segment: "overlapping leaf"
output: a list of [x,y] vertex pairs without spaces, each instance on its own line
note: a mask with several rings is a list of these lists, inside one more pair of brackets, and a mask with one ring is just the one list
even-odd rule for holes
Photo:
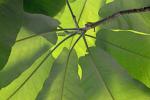
[[57,42],[57,38],[56,40],[57,36],[55,31],[57,28],[57,27],[60,23],[56,20],[48,16],[40,14],[34,14],[26,13],[25,11],[24,15],[23,26],[24,27],[29,30],[33,32],[34,34],[41,35],[49,41],[54,44]]
[[85,100],[85,98],[83,94],[83,92],[79,85],[79,79],[77,71],[78,69],[78,58],[74,50],[69,57],[69,49],[68,51],[65,47],[60,55],[55,61],[51,70],[49,77],[45,83],[43,88],[39,95],[38,94],[37,100]]
[[[77,73],[78,67],[78,57],[86,55],[86,46],[83,40],[78,41],[75,47],[75,51],[72,52],[69,58],[68,57],[69,50],[65,49],[62,51],[63,47],[71,48],[71,44],[75,42],[79,34],[66,41],[53,53],[56,58],[58,56],[53,65],[54,58],[46,54],[51,52],[45,52],[52,47],[52,43],[56,43],[56,34],[48,33],[51,37],[47,39],[48,35],[43,37],[37,35],[42,33],[46,33],[54,29],[58,26],[58,22],[44,15],[54,16],[62,7],[62,6],[54,11],[53,12],[52,6],[49,6],[50,2],[52,5],[59,1],[55,0],[52,4],[50,1],[42,0],[39,1],[35,0],[31,1],[25,0],[24,3],[24,8],[30,12],[35,13],[42,13],[46,15],[37,14],[26,14],[24,17],[24,25],[21,30],[18,36],[18,41],[13,48],[10,58],[6,66],[0,73],[0,79],[3,79],[0,82],[0,86],[2,89],[0,91],[0,99],[6,99],[19,100],[23,98],[26,100],[33,100],[37,99],[42,100],[95,100],[103,99],[108,100],[150,100],[150,92],[149,88],[138,82],[132,79],[121,67],[125,67],[130,73],[133,77],[141,81],[149,86],[149,56],[149,35],[141,33],[142,34],[138,34],[133,31],[129,31],[121,32],[114,31],[102,30],[98,32],[98,28],[95,33],[92,29],[86,33],[90,35],[95,36],[97,31],[98,35],[96,45],[87,56],[81,58],[80,63],[83,73],[80,81]],[[79,24],[82,28],[87,22],[91,22],[99,20],[100,18],[98,14],[99,9],[103,6],[107,8],[110,4],[104,6],[105,0],[74,0],[71,2],[71,6]],[[110,28],[133,29],[137,31],[149,32],[149,24],[147,24],[149,21],[148,16],[150,15],[145,13],[144,15],[138,15],[138,14],[131,18],[125,18],[124,24],[122,24],[120,28],[117,20],[114,25],[106,25],[105,28]],[[75,26],[69,10],[67,5],[62,13],[54,17],[60,21],[63,28],[71,28]],[[140,28],[135,22],[128,23],[129,19],[135,21],[134,18],[140,19],[144,17],[145,19],[139,22],[144,26]],[[136,7],[134,6],[141,7],[143,5],[147,5],[148,1],[144,3],[139,3],[142,1],[137,0],[136,4],[133,0],[131,6]],[[88,43],[88,46],[94,46],[94,39],[86,36],[86,39]],[[126,0],[115,1],[110,3],[116,5],[115,2],[122,2]],[[123,5],[129,4],[126,1],[125,4],[117,4],[119,6],[117,9]],[[59,36],[58,42],[65,37],[64,36]],[[106,51],[111,54],[112,57],[105,52]],[[59,5],[53,5],[57,8]],[[62,5],[64,3],[58,2]],[[105,16],[105,12],[103,9],[104,13],[102,12]],[[139,68],[136,71],[135,68]],[[28,37],[25,39],[21,38]],[[45,19],[44,21],[41,19]]]
[[90,54],[86,55],[86,56],[81,58],[80,61],[80,63],[83,69],[83,77],[81,81],[81,85],[85,93],[87,100],[149,100],[150,98],[150,89],[145,86],[142,84],[132,79],[124,69],[117,63],[115,59],[114,59],[106,52],[99,47],[99,42],[97,41],[98,42],[95,48],[91,48],[90,50]]
[[0,0],[0,71],[3,68],[7,61],[10,54],[11,50],[12,47],[15,42],[17,35],[18,32],[21,26],[22,20],[22,9],[23,11],[22,6],[23,8],[22,4],[22,0]]
[[[146,13],[140,13],[127,15],[121,16],[115,19],[111,20],[103,25],[104,28],[119,29],[124,29],[133,30],[141,32],[144,32],[149,34],[150,32],[150,16],[149,12],[144,12]],[[124,10],[139,8],[141,8],[146,7],[150,5],[150,0],[114,0],[113,2],[106,4],[100,9],[99,13],[102,18],[103,16],[103,18],[108,16],[119,11]]]
[[110,53],[113,57],[117,59],[117,60],[121,65],[127,69],[132,76],[146,84],[149,88],[150,86],[150,49],[150,35],[148,34],[141,34],[128,31],[114,31],[106,30],[102,30],[97,33],[99,34],[97,37],[97,46],[101,47],[102,48],[106,51]]
[[[41,56],[48,50],[52,47],[53,44],[51,43],[56,43],[57,38],[56,34],[46,33],[53,38],[48,41],[43,38],[44,37],[38,36],[30,38],[25,38],[28,37],[35,35],[33,34],[37,35],[42,33],[43,32],[47,32],[52,30],[56,28],[58,24],[59,23],[55,20],[52,20],[50,17],[49,20],[46,16],[42,15],[29,15],[28,13],[28,18],[25,18],[24,22],[26,23],[22,26],[22,27],[18,35],[18,37],[15,45],[14,45],[10,56],[8,62],[5,67],[0,73],[0,80],[1,78],[0,84],[0,88],[1,88],[7,85],[20,75],[23,72],[33,64],[33,62]],[[40,27],[38,28],[37,24],[41,25],[46,27]],[[34,20],[31,21],[31,18],[32,20],[34,16]],[[40,28],[40,32],[39,30]]]
[[[45,61],[43,63],[40,67],[41,68],[37,69],[37,65],[38,67],[41,61],[42,62],[45,57],[46,56],[48,52],[46,52],[33,63],[31,64],[30,68],[25,71],[17,78],[10,84],[6,87],[1,89],[0,92],[0,99],[3,100],[9,100],[7,99],[14,100],[18,100],[22,99],[27,100],[35,100],[35,99],[37,95],[41,89],[43,85],[45,80],[48,76],[49,72],[51,68],[51,66],[54,60],[52,56],[48,57],[49,58]],[[20,63],[20,67],[23,67],[25,66],[21,66],[21,65]],[[36,72],[34,71],[37,70]],[[17,69],[16,71],[18,71]]]
[[[26,39],[24,42],[24,40],[17,43],[16,44],[14,47],[14,49],[11,54],[15,53],[14,56],[12,55],[12,59],[10,56],[10,61],[5,69],[1,72],[1,76],[3,79],[3,81],[1,81],[1,87],[3,87],[7,85],[16,78],[24,71],[28,68],[31,67],[32,63],[46,51],[51,45],[42,38],[40,37],[33,37],[35,38]],[[21,39],[25,37],[31,36],[32,34],[36,34],[34,30],[34,28],[34,27],[30,24],[35,25],[34,23],[30,23],[30,20],[29,22],[29,26],[28,24],[24,26],[18,37]],[[3,88],[1,94],[4,94],[1,96],[5,98],[5,92],[9,87],[13,87],[13,85],[12,84],[15,84],[16,88],[17,88],[19,88],[19,90],[17,89],[17,93],[15,92],[16,91],[12,92],[14,96],[13,97],[17,96],[19,92],[18,92],[20,89],[18,83],[17,85],[15,80],[14,82],[8,86],[5,88]],[[80,7],[80,11],[77,16],[83,13],[81,12],[84,7],[83,8],[83,4],[84,6],[86,1],[83,0],[82,2],[83,2],[81,6]],[[24,53],[22,57],[19,53],[18,55],[18,49],[21,50],[20,52]],[[99,5],[97,5],[97,11],[93,10],[95,14],[98,10],[99,9]],[[68,9],[64,14],[66,14],[65,15],[69,13]],[[91,2],[95,3],[94,2],[94,1],[90,1],[88,3],[89,6]],[[27,19],[31,20],[32,15],[29,19],[27,15]],[[35,45],[39,43],[38,42],[42,44],[41,45]],[[18,48],[20,48],[19,46],[22,46],[22,50]],[[33,46],[36,46],[37,48],[38,49],[33,48]],[[78,1],[76,5],[81,3]],[[37,41],[37,43],[35,43],[36,41],[34,40],[38,39]],[[18,47],[17,49],[17,44],[20,44]],[[22,87],[25,85],[26,85],[27,82],[26,82]],[[33,28],[28,28],[28,26]],[[23,67],[18,66],[20,65],[23,66]],[[23,79],[19,77],[22,81]],[[98,19],[98,14],[96,14],[97,16]],[[24,55],[29,55],[30,56],[26,56]],[[36,22],[34,21],[32,20],[32,22]],[[26,23],[26,22],[28,23],[28,21],[24,22]],[[38,51],[40,52],[36,52],[36,50]],[[31,54],[30,55],[29,52],[30,51]],[[11,62],[15,62],[13,63],[9,63]],[[92,19],[95,20],[97,20],[96,19]],[[71,43],[67,44],[70,45],[70,44]],[[84,45],[83,42],[82,45]],[[22,52],[23,49],[24,52]],[[9,66],[8,66],[9,64],[11,65]],[[16,72],[13,71],[17,70],[16,71]],[[13,90],[14,89],[10,90],[13,91]],[[10,95],[9,92],[8,95]],[[94,6],[93,9],[95,8]],[[73,3],[75,3],[74,1]],[[95,16],[93,17],[95,18]],[[71,19],[70,17],[69,19]],[[41,28],[40,26],[39,28]],[[69,40],[68,42],[70,42]],[[4,78],[3,76],[5,76]],[[21,95],[20,97],[22,97]],[[32,46],[29,46],[30,45]],[[16,56],[17,55],[19,56]],[[18,87],[17,86],[18,84]],[[6,97],[7,99],[7,96]]]

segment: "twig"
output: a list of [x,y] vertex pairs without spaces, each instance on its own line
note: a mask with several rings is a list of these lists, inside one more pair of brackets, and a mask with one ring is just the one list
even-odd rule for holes
[[[73,33],[77,33],[77,34],[81,31],[77,30],[79,31],[71,31],[71,32],[67,30],[65,30],[64,33],[68,34]],[[57,27],[63,30],[64,28],[60,26]],[[82,30],[81,28],[80,30]]]
[[[51,32],[66,31],[73,31],[78,32],[76,31],[81,31],[82,34],[82,31],[87,31],[100,25],[112,19],[114,19],[120,16],[124,16],[123,15],[136,13],[149,12],[150,10],[150,6],[147,7],[139,8],[135,9],[123,10],[113,14],[112,15],[105,18],[96,22],[90,23],[85,24],[85,27],[81,28],[70,28],[60,29],[52,30]],[[47,34],[45,33],[40,33],[42,34],[38,34],[27,37],[24,38],[16,41],[17,42],[23,41],[24,40],[29,39],[33,37],[40,36],[38,35]],[[78,25],[75,20],[77,19],[75,17],[73,18],[75,23]],[[74,15],[72,11],[71,9],[70,11],[72,15],[73,17]],[[68,2],[68,7],[70,7],[69,4]]]
[[83,4],[83,6],[79,15],[78,22],[79,23],[83,14],[83,12],[85,9],[86,3],[87,5],[87,0],[85,0]]
[[91,38],[96,39],[96,37],[86,34],[85,35],[86,37],[90,37]]
[[109,20],[116,18],[120,16],[124,16],[123,15],[136,13],[149,12],[150,10],[150,6],[146,7],[140,8],[135,9],[123,10],[113,14],[112,15],[105,18],[96,22],[90,23],[88,25],[88,23],[84,26],[86,26],[85,29],[86,30],[90,30],[88,29],[94,28],[108,21]]
[[72,10],[72,9],[68,0],[66,0],[66,2],[68,6],[70,12],[74,21],[76,28],[79,28],[79,26],[75,15]]
[[[73,31],[77,32],[79,30],[83,30],[80,28],[66,28],[64,29],[58,29],[50,31],[51,32],[55,32],[66,31],[70,32],[68,31]],[[31,38],[39,36],[44,34],[48,34],[46,33],[42,33],[38,34],[35,34],[21,39],[17,40],[16,41],[16,42],[20,42]]]

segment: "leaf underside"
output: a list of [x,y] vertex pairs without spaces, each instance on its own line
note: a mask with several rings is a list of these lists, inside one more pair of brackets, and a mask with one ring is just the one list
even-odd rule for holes
[[[58,28],[59,23],[62,28],[72,28],[76,26],[69,9],[68,10],[68,5],[65,5],[65,0],[24,0],[24,6],[25,12],[22,11],[23,19],[17,21],[13,19],[15,17],[10,18],[7,24],[12,23],[11,20],[16,21],[17,26],[20,31],[17,37],[17,32],[15,29],[16,35],[11,43],[12,50],[8,61],[4,68],[0,72],[0,100],[19,100],[23,98],[25,100],[99,100],[150,100],[150,73],[149,75],[150,67],[150,36],[149,13],[122,16],[96,28],[96,31],[90,30],[83,35],[81,33],[73,35],[72,32],[63,32],[64,36],[58,35],[62,32],[52,32]],[[96,21],[121,10],[146,6],[150,4],[149,0],[137,0],[133,1],[129,0],[115,0],[111,1],[107,0],[69,0],[72,10],[75,15],[79,26],[82,27],[88,22],[92,22]],[[11,31],[4,26],[0,22],[0,31]],[[4,1],[6,0],[0,1],[0,11],[1,11],[1,5],[6,2]],[[0,18],[4,19],[0,13]],[[22,20],[23,24],[18,24]],[[3,23],[7,22],[5,19]],[[13,42],[15,44],[12,48]],[[1,43],[5,43],[3,40]],[[16,6],[12,3],[11,5]],[[8,45],[6,45],[8,49]]]
[[11,49],[15,42],[17,36],[17,32],[18,33],[21,26],[22,16],[22,0],[1,0],[0,3],[0,36],[1,34],[0,39],[0,70],[2,69],[7,62],[8,59],[11,51]]

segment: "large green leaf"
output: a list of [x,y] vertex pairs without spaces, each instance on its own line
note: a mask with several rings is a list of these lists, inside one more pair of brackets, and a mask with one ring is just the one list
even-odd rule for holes
[[22,0],[0,0],[0,71],[3,68],[7,61],[10,54],[11,48],[13,45],[16,39],[17,34],[21,26],[23,8],[22,10]]
[[102,30],[98,32],[97,40],[96,45],[102,48],[106,51],[110,53],[114,58],[116,58],[119,63],[128,70],[131,75],[135,78],[141,81],[147,85],[149,88],[150,86],[150,73],[149,75],[150,69],[150,35],[148,34],[142,34],[136,33],[129,31],[114,31],[106,30]]
[[[57,35],[55,34],[49,33],[48,34],[43,36],[50,36],[49,41],[46,39],[40,36],[38,36],[31,38],[25,38],[27,37],[31,37],[31,36],[40,34],[44,32],[49,32],[57,27],[58,23],[57,21],[47,17],[48,16],[41,15],[41,16],[37,14],[33,15],[34,14],[28,14],[28,17],[23,19],[25,22],[20,31],[16,42],[12,49],[11,55],[10,56],[8,62],[3,70],[0,71],[0,80],[1,78],[0,84],[0,88],[6,86],[16,78],[23,72],[27,69],[41,56],[48,50],[53,46],[53,42],[55,44],[57,40]],[[37,27],[37,23],[38,24],[46,27]],[[33,20],[31,22],[31,18],[32,20],[34,16],[35,19]]]
[[[59,23],[55,20],[47,17],[47,16],[36,14],[27,14],[24,18],[24,23],[18,35],[15,45],[13,46],[11,54],[9,58],[8,62],[3,70],[0,71],[0,80],[1,78],[0,85],[1,90],[0,93],[0,99],[3,100],[9,99],[14,100],[18,100],[22,99],[23,96],[25,100],[30,100],[28,99],[34,100],[41,89],[43,84],[49,73],[52,64],[54,59],[52,56],[47,56],[49,52],[46,52],[53,46],[52,42],[53,43],[55,44],[57,39],[56,34],[46,33],[49,35],[43,35],[46,36],[50,36],[49,41],[43,37],[37,35],[46,32],[50,32],[54,29],[56,29],[56,28]],[[37,27],[37,23],[38,24],[45,26],[46,27]],[[32,91],[28,92],[30,89],[35,91]],[[31,36],[36,36],[37,37],[33,37]],[[27,38],[31,37],[33,38]],[[35,20],[30,20],[33,19]],[[47,59],[44,58],[46,57]],[[29,95],[24,95],[27,94]]]
[[[104,24],[103,26],[104,28],[119,29],[125,29],[138,31],[143,32],[150,33],[150,16],[149,12],[144,12],[146,13],[134,14],[133,14],[121,16]],[[114,0],[113,2],[106,4],[100,9],[99,13],[102,18],[103,16],[103,18],[108,16],[119,11],[124,10],[132,9],[136,8],[140,8],[145,7],[150,5],[150,0]]]
[[[28,69],[24,72],[10,84],[6,87],[1,89],[0,92],[0,100],[23,100],[21,99],[26,100],[35,100],[36,97],[38,93],[41,89],[43,85],[45,80],[48,76],[49,72],[51,68],[51,66],[54,60],[51,56],[45,61],[44,62],[36,72],[34,71],[38,68],[37,67],[43,60],[47,54],[46,52],[45,54],[44,54],[40,57],[31,65],[29,69]],[[21,67],[23,67],[22,65]]]
[[85,100],[82,89],[80,88],[79,83],[79,79],[77,71],[78,70],[77,65],[78,67],[78,59],[76,54],[75,51],[72,52],[70,56],[69,55],[69,50],[65,49],[63,49],[62,53],[60,55],[55,61],[52,67],[49,77],[45,83],[43,88],[39,95],[38,94],[37,100]]
[[[113,58],[100,48],[108,51],[113,49],[105,49],[110,47],[99,40],[102,31],[105,34],[109,33],[109,31],[102,30],[98,32],[99,27],[97,28],[95,33],[93,30],[89,30],[86,34],[94,36],[98,33],[97,43],[95,48],[91,49],[91,53],[86,56],[84,55],[88,52],[86,50],[85,39],[80,39],[77,43],[77,39],[80,34],[76,35],[70,39],[66,40],[57,50],[54,50],[53,55],[56,59],[53,65],[53,59],[50,55],[51,51],[47,52],[46,51],[51,48],[54,40],[56,41],[55,36],[51,36],[49,42],[45,37],[37,36],[42,32],[47,31],[47,22],[50,23],[48,26],[52,24],[47,16],[42,17],[43,15],[36,14],[32,15],[26,14],[24,18],[29,20],[24,21],[24,25],[21,30],[18,36],[18,40],[29,36],[33,38],[27,38],[22,40],[15,44],[14,48],[10,57],[9,61],[4,70],[0,71],[0,79],[3,79],[0,82],[0,87],[2,88],[0,91],[0,99],[4,100],[8,98],[14,100],[18,100],[22,99],[29,100],[33,100],[37,99],[42,100],[48,99],[46,100],[92,100],[100,99],[117,100],[150,100],[150,89],[143,85],[143,84],[132,79],[121,67],[125,65],[124,60],[120,61],[121,57],[117,56],[112,53],[116,51],[109,52],[114,58]],[[104,5],[106,0],[71,0],[71,6],[76,17],[80,27],[83,27],[87,22],[91,22],[99,20],[100,18],[98,14],[99,9]],[[29,4],[28,7],[33,5],[36,10],[30,9],[34,13],[41,13],[52,16],[56,15],[55,18],[59,20],[63,28],[71,28],[75,26],[69,10],[66,4],[64,11],[57,15],[52,12],[53,8],[51,7],[47,9],[49,1],[43,0],[40,3],[36,0],[31,1],[25,0],[28,1],[25,5]],[[143,55],[150,52],[141,48],[138,44],[142,43],[146,42],[146,48],[148,45],[148,41],[145,41],[149,38],[143,38],[142,42],[138,42],[137,38],[139,38],[138,35],[135,39],[136,43],[140,48],[131,48],[134,50]],[[86,36],[86,41],[88,42],[88,46],[94,46],[95,39]],[[70,49],[72,45],[76,41],[75,49],[68,58],[69,50],[65,49],[63,50],[64,47]],[[132,38],[128,35],[129,31],[127,31],[127,34],[122,36],[124,39],[129,37],[128,41],[123,41],[123,45],[129,42],[134,37],[131,35]],[[130,74],[145,83],[146,82],[140,79],[142,78],[135,75],[142,75],[138,73],[140,72],[134,73],[131,72]],[[42,18],[46,20],[44,25],[37,26],[37,24],[44,21],[38,20]],[[58,39],[56,47],[57,47],[61,39],[64,39],[64,36],[59,36],[58,32]],[[39,7],[47,11],[48,9],[48,13],[38,12]],[[83,56],[80,62],[80,66],[78,66],[78,58]],[[55,24],[53,25],[58,25],[57,21],[52,20]],[[78,68],[80,68],[79,74],[80,76],[80,81],[78,74]],[[104,35],[103,38],[107,40],[107,36]],[[38,6],[35,6],[34,2],[37,2]],[[148,34],[141,33],[144,34],[139,37],[147,35]],[[146,20],[145,24],[147,24],[149,20]],[[114,34],[118,32],[110,31]],[[144,33],[149,31],[145,31],[146,27],[145,26]],[[112,38],[118,40],[115,38],[118,34]],[[36,35],[37,37],[32,37],[32,35]],[[40,7],[39,5],[43,5],[45,6]],[[136,26],[135,23],[130,23],[132,24]],[[129,63],[130,67],[133,64]],[[38,77],[39,74],[43,77]],[[143,50],[142,53],[138,51]],[[135,61],[134,66],[137,65]],[[106,28],[110,28],[107,25]],[[135,31],[131,32],[135,34]],[[125,47],[129,47],[126,44]],[[116,64],[118,60],[119,64]],[[30,2],[32,2],[30,6]],[[44,8],[46,5],[46,9]],[[143,16],[147,16],[146,14]],[[29,25],[25,23],[29,23]],[[51,26],[49,29],[51,30]],[[54,29],[57,27],[53,27]],[[134,45],[130,45],[130,47]],[[146,64],[144,60],[144,64]],[[113,60],[116,59],[117,61]],[[49,55],[46,54],[49,53]]]
[[[0,87],[6,86],[7,85],[17,77],[24,71],[32,65],[34,61],[49,49],[52,45],[43,38],[41,37],[34,37],[34,39],[30,39],[22,41],[17,43],[13,46],[11,54],[9,58],[8,62],[3,70],[0,71],[0,77],[1,81],[0,82]],[[22,34],[20,35],[26,34],[30,34],[30,31],[28,31],[23,28],[22,28],[19,34],[19,35]]]
[[95,48],[91,48],[90,50],[90,54],[86,55],[86,56],[81,58],[80,61],[83,71],[83,76],[81,80],[81,85],[83,89],[85,92],[87,100],[149,100],[150,98],[150,89],[149,89],[142,84],[132,79],[128,74],[112,57],[98,46],[99,44],[97,44]]
[[60,23],[56,20],[55,20],[52,18],[48,16],[40,14],[36,14],[24,13],[24,21],[23,26],[35,33],[37,34],[50,32],[51,31],[55,29],[56,29],[59,24]]
[[41,35],[49,41],[54,44],[57,42],[57,38],[56,40],[57,37],[56,32],[51,32],[55,30],[56,30],[58,25],[59,25],[59,22],[56,20],[48,16],[40,14],[36,14],[24,13],[23,27],[24,27],[29,30],[33,32],[34,34]]

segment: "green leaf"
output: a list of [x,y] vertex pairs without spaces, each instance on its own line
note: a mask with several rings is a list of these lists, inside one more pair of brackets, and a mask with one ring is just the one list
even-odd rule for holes
[[0,71],[3,68],[7,61],[10,54],[11,48],[15,42],[17,34],[21,26],[23,8],[22,10],[22,0],[0,0]]
[[149,89],[140,83],[132,79],[120,65],[107,53],[99,47],[96,46],[95,48],[91,48],[90,50],[90,54],[86,55],[86,56],[81,58],[80,61],[83,71],[83,76],[81,81],[81,85],[85,92],[87,98],[89,98],[86,100],[149,100],[150,98],[150,89]]
[[59,11],[61,11],[65,4],[65,0],[23,0],[24,2],[24,7],[25,11],[32,13],[39,13],[51,16],[55,16]]
[[135,78],[139,80],[149,87],[150,87],[150,73],[149,75],[150,69],[150,35],[148,34],[141,34],[129,31],[114,31],[106,30],[102,30],[98,32],[97,40],[96,45],[97,46],[102,48],[106,51],[110,53],[123,67],[127,69],[130,74],[131,75]]
[[51,32],[56,29],[59,24],[60,23],[56,20],[48,16],[40,14],[36,14],[24,13],[24,19],[23,26],[27,29],[31,31],[35,34],[40,34],[38,35],[42,34],[43,37],[46,38],[46,39],[54,44],[55,44],[57,39],[56,39],[57,37],[56,32]]
[[75,51],[72,52],[70,56],[69,55],[69,50],[65,49],[63,49],[62,53],[60,55],[55,61],[53,65],[49,76],[44,85],[42,90],[39,95],[38,94],[37,100],[85,100],[82,89],[79,86],[79,79],[77,71],[78,61],[77,55],[76,55]]
[[[73,12],[75,15],[80,27],[84,27],[84,25],[88,22],[93,22],[99,20],[100,18],[98,14],[99,9],[102,7],[105,2],[105,0],[77,0],[73,2],[70,2],[71,7],[73,11]],[[54,17],[59,20],[61,22],[61,26],[64,28],[71,28],[75,27],[75,24],[74,23],[71,15],[67,5],[66,6],[63,13],[60,15],[62,16],[58,15]],[[77,44],[75,47],[78,57],[83,56],[86,54],[86,48],[84,44],[84,41],[81,39]],[[63,48],[64,46],[68,48],[70,47],[70,43],[71,44],[76,40],[78,36],[74,36],[74,37],[66,42],[63,47],[55,52],[60,52]],[[87,41],[89,41],[89,45],[90,47],[95,45],[95,40],[91,38],[88,38],[87,36]],[[96,34],[93,30],[89,30],[86,34],[91,34],[89,35],[95,36]],[[96,28],[96,32],[98,29],[100,28]],[[60,36],[59,40],[59,42],[61,38],[62,39]]]
[[[150,21],[150,16],[149,12],[146,12],[144,13],[131,14],[127,15],[121,16],[104,24],[103,27],[103,28],[118,29],[124,29],[133,30],[141,32],[150,33],[150,23],[149,25]],[[150,5],[150,0],[143,0],[145,1],[141,0],[114,0],[113,2],[106,4],[101,8],[99,12],[100,16],[104,18],[115,13],[119,11],[124,10],[139,8],[145,7]]]
[[[147,56],[146,53],[149,53],[149,50],[145,49],[150,44],[145,40],[149,40],[148,35],[145,33],[136,32],[139,36],[135,36],[135,37],[131,34],[131,39],[129,33],[136,33],[133,31],[125,31],[127,35],[121,35],[115,31],[110,32],[106,30],[101,30],[99,33],[98,30],[102,27],[98,27],[95,33],[93,30],[89,30],[86,34],[85,38],[78,40],[79,35],[82,36],[81,34],[71,35],[74,32],[66,32],[64,36],[60,36],[58,31],[58,39],[57,43],[54,48],[52,48],[53,44],[51,44],[56,42],[56,34],[52,35],[50,34],[49,40],[41,35],[43,31],[44,32],[50,31],[56,28],[58,24],[57,21],[47,17],[40,14],[35,14],[31,15],[27,14],[23,17],[27,20],[24,22],[24,26],[22,26],[21,30],[11,55],[9,61],[4,69],[0,73],[0,79],[3,79],[0,82],[0,99],[5,100],[9,99],[16,100],[24,99],[27,100],[34,100],[36,99],[43,100],[97,100],[102,99],[115,100],[150,100],[150,89],[145,86],[141,83],[132,79],[122,67],[122,66],[126,65],[125,62],[130,57],[126,52],[125,55],[126,58],[122,60],[120,56],[114,54],[119,53],[114,51],[110,52],[113,49],[105,49],[111,47],[98,40],[103,35],[102,39],[107,39],[107,35],[106,37],[105,34],[110,33],[117,34],[113,37],[113,41],[122,43],[123,46],[128,47],[126,43],[130,44],[131,41],[135,41],[129,47],[133,51],[141,55]],[[61,22],[61,27],[66,28],[74,28],[75,24],[73,20],[67,5],[65,7],[62,12],[60,9],[63,7],[58,4],[53,7],[48,5],[50,2],[53,6],[53,2],[42,0],[37,1],[33,0],[25,0],[24,3],[24,8],[30,12],[35,13],[41,13],[47,15],[53,16]],[[103,6],[105,6],[106,0],[71,0],[70,4],[76,17],[80,27],[82,27],[88,22],[92,22],[101,19],[98,14],[99,9]],[[130,74],[136,78],[144,83],[142,76],[135,76],[138,75],[142,75],[138,72],[132,73],[132,69]],[[135,63],[142,59],[138,57],[133,61],[135,61],[134,65],[143,64],[143,63]],[[96,36],[96,32],[99,34],[97,40],[96,47],[95,45],[95,39],[91,36]],[[72,46],[76,46],[69,57],[69,51]],[[87,54],[87,47],[95,46],[94,48],[90,50],[89,54]],[[80,66],[78,63],[78,58],[83,56],[80,61]],[[146,66],[149,62],[147,61],[142,60]],[[111,54],[111,56],[101,49],[102,48]],[[145,30],[142,32],[148,32],[149,29],[143,28]],[[57,10],[54,9],[59,6],[59,15]],[[145,44],[144,48],[138,45],[142,44]],[[135,26],[136,26],[135,22],[130,24]],[[117,40],[116,36],[120,36],[118,41]],[[141,42],[137,41],[140,36]],[[147,14],[143,15],[148,19]],[[123,41],[126,37],[128,41]],[[130,62],[126,64],[132,66]],[[125,68],[129,70],[133,68],[128,69],[126,66]],[[148,20],[144,23],[147,24]],[[54,0],[58,3],[60,3],[56,0]],[[104,32],[104,36],[102,33],[100,32]],[[141,36],[147,36],[142,38]],[[144,76],[144,79],[148,78]],[[67,36],[68,33],[70,37]],[[52,54],[54,56],[49,56]],[[54,62],[54,57],[56,59]],[[43,25],[38,24],[42,23]]]
[[[47,38],[46,39],[40,36],[38,36],[37,35],[42,33],[42,32],[46,32],[51,31],[57,27],[58,23],[57,21],[47,17],[43,15],[35,14],[28,14],[28,17],[26,14],[26,17],[24,21],[25,22],[20,31],[18,35],[17,40],[14,46],[13,46],[11,54],[9,58],[8,62],[5,67],[1,72],[0,70],[0,80],[1,78],[0,84],[0,88],[6,86],[15,79],[23,72],[27,69],[41,56],[53,46],[53,42],[55,44],[57,40],[57,34],[47,33],[48,34],[43,36]],[[47,36],[50,36],[49,41],[47,41],[48,37]],[[43,26],[38,28],[39,27],[36,24]],[[34,20],[30,20],[34,18],[32,17],[36,18]],[[35,37],[31,37],[35,35],[37,36]],[[28,37],[29,37],[29,38],[25,38]],[[44,26],[46,27],[43,27]]]
[[[26,40],[18,42],[13,46],[12,51],[9,58],[8,62],[3,70],[0,71],[0,80],[1,78],[0,84],[0,88],[1,88],[8,85],[11,82],[16,78],[23,72],[33,64],[36,60],[37,59],[44,53],[48,50],[49,50],[50,47],[52,47],[52,44],[51,44],[43,38],[39,36],[35,37],[31,39]],[[32,33],[24,28],[22,28],[18,36],[18,38],[22,36],[24,36],[32,34]]]
[[[49,56],[48,59],[43,62],[43,60],[47,54],[49,52],[47,52],[45,53],[34,62],[30,67],[30,68],[25,71],[10,84],[6,87],[1,89],[0,92],[0,100],[6,100],[10,99],[11,100],[19,100],[23,99],[26,100],[35,100],[36,97],[40,90],[41,90],[44,83],[44,82],[48,76],[50,70],[54,60],[52,56]],[[42,61],[43,63],[38,70],[37,67]],[[35,73],[36,68],[37,70]],[[25,66],[20,66],[23,67]],[[30,75],[30,79],[29,77]]]
[[40,14],[36,14],[24,13],[24,21],[23,26],[35,33],[37,34],[50,32],[51,31],[54,29],[56,29],[56,28],[59,24],[60,23],[56,20],[55,20],[52,18],[48,16]]

